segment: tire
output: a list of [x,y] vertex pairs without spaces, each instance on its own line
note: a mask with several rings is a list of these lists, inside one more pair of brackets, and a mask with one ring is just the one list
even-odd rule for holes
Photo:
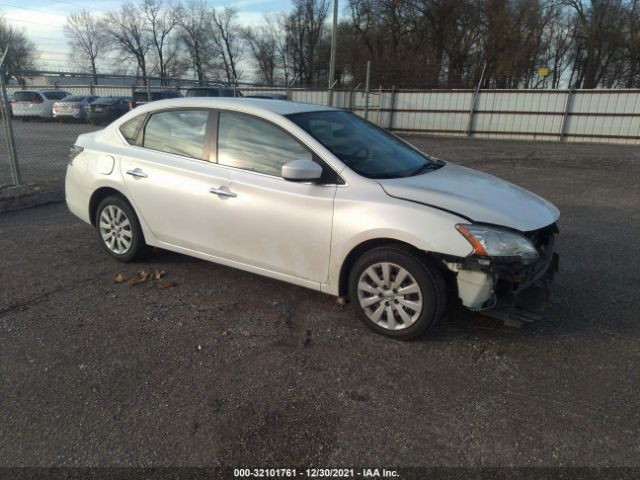
[[121,262],[129,262],[142,257],[147,249],[139,221],[133,209],[125,198],[121,196],[114,195],[107,197],[100,202],[96,211],[95,223],[101,245],[112,257]]
[[[372,249],[360,257],[352,267],[349,277],[349,298],[360,320],[369,328],[388,337],[400,340],[408,340],[424,334],[442,316],[446,302],[445,284],[441,273],[424,259],[403,246],[390,245]],[[393,285],[397,280],[401,282],[397,285]]]

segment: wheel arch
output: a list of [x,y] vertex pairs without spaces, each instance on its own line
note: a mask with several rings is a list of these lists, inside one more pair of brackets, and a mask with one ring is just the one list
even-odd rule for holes
[[440,263],[430,252],[422,250],[411,244],[397,239],[383,237],[381,238],[375,238],[364,241],[352,248],[343,261],[340,270],[338,281],[338,295],[342,297],[348,296],[348,290],[349,276],[352,268],[358,259],[364,254],[372,249],[384,246],[399,248],[413,254],[422,260],[441,269]]
[[89,205],[89,216],[92,226],[96,226],[95,221],[98,206],[102,200],[112,195],[116,195],[124,199],[129,205],[136,214],[137,215],[136,211],[132,204],[127,197],[127,196],[120,191],[112,187],[103,186],[94,191],[90,198]]

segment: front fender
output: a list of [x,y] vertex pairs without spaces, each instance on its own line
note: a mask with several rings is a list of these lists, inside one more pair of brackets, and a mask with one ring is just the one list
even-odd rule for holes
[[370,195],[361,196],[359,199],[353,198],[349,188],[339,188],[335,198],[332,243],[329,270],[329,281],[322,289],[328,293],[338,295],[340,271],[345,260],[350,252],[365,242],[378,239],[394,240],[409,244],[420,250],[462,257],[469,255],[472,251],[471,245],[455,228],[456,223],[465,223],[465,219],[454,214],[423,205],[390,197],[378,186],[370,189]]

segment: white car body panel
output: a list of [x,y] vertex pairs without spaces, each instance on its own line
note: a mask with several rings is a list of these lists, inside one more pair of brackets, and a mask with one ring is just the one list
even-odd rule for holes
[[475,222],[504,226],[521,231],[531,231],[551,224],[558,218],[559,212],[555,206],[535,194],[489,174],[477,171],[448,162],[441,168],[427,174],[400,179],[378,180],[386,192],[392,196],[442,208],[459,213]]
[[[332,294],[339,294],[340,271],[345,260],[354,247],[370,240],[389,239],[405,242],[421,250],[462,257],[472,253],[471,245],[455,228],[455,224],[468,222],[467,217],[519,230],[526,230],[554,223],[559,213],[551,204],[528,192],[491,176],[448,164],[439,170],[414,177],[396,180],[373,180],[358,175],[303,130],[283,116],[290,113],[331,110],[327,107],[272,100],[225,98],[182,98],[155,102],[136,108],[101,131],[80,136],[75,144],[85,149],[67,169],[66,196],[70,211],[90,224],[89,206],[92,193],[102,187],[114,188],[129,200],[139,218],[147,244],[208,260]],[[343,178],[345,185],[320,185],[290,182],[280,178],[129,145],[118,131],[119,126],[138,115],[163,109],[188,107],[230,110],[256,115],[283,128],[317,154]],[[238,196],[225,198],[209,192],[210,188],[222,188]],[[140,168],[148,177],[136,179],[125,172]]]

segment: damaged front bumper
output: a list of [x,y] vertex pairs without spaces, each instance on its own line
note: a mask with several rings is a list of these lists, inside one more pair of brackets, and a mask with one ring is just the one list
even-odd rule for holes
[[559,268],[559,255],[554,251],[557,228],[555,224],[538,231],[528,233],[539,253],[539,259],[531,264],[524,264],[517,259],[504,258],[500,259],[471,256],[457,262],[444,261],[448,268],[456,274],[458,296],[465,307],[483,314],[499,319],[509,326],[520,326],[540,320],[544,317],[550,298],[550,287]]

